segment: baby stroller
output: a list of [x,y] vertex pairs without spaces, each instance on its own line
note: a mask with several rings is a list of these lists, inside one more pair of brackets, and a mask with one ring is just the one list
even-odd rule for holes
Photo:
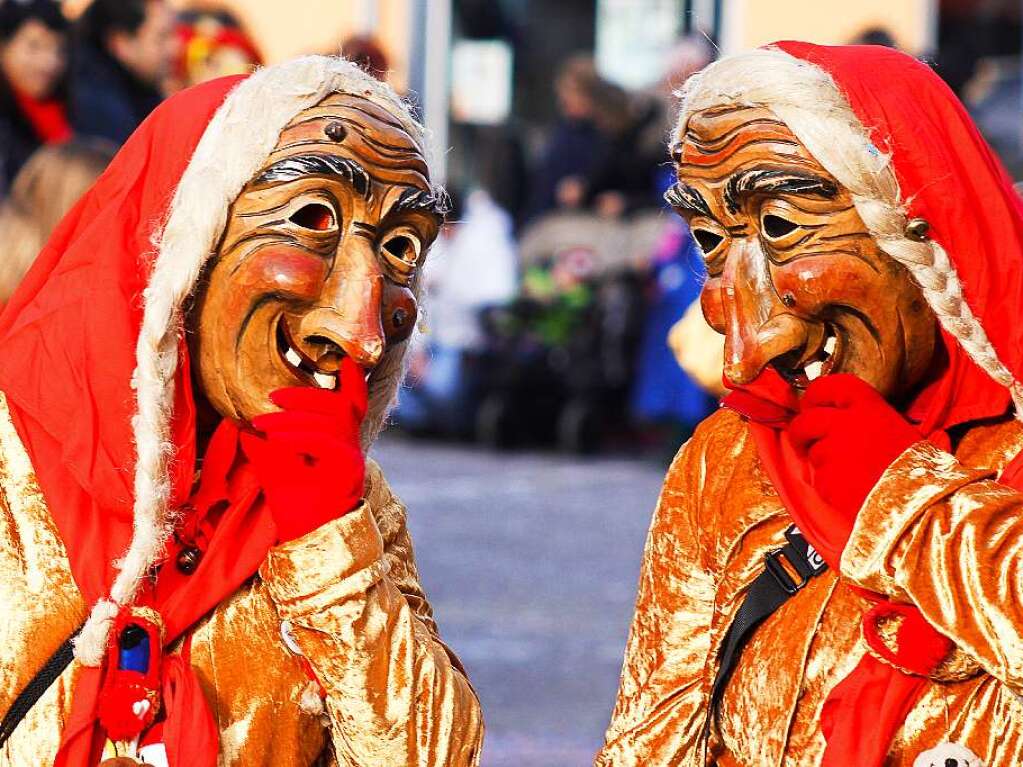
[[566,451],[581,453],[597,451],[610,436],[627,431],[628,396],[632,381],[643,310],[641,277],[635,268],[636,256],[656,236],[650,219],[628,224],[584,214],[558,213],[543,218],[527,230],[519,247],[523,274],[520,295],[508,305],[487,310],[483,317],[485,340],[479,368],[480,403],[475,420],[476,439],[495,448],[529,444],[554,444]]

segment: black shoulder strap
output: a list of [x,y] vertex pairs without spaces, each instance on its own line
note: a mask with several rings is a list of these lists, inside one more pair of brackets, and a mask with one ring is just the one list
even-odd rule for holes
[[[785,531],[786,545],[766,554],[765,570],[750,584],[747,594],[725,636],[719,652],[719,667],[711,690],[706,730],[716,718],[721,698],[744,647],[758,626],[784,603],[804,587],[811,579],[827,569],[827,565],[814,548],[804,538],[796,526],[792,525]],[[787,568],[782,560],[788,563]]]
[[0,723],[0,748],[4,745],[24,718],[51,685],[63,672],[73,659],[73,640],[82,629],[78,628],[73,635],[62,644],[14,701]]

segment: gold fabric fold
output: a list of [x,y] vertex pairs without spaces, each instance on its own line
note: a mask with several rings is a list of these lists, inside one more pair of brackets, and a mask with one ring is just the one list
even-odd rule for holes
[[908,450],[890,467],[865,503],[842,561],[843,574],[858,585],[916,605],[930,624],[954,641],[958,648],[1017,694],[1023,692],[1023,494],[994,480],[1000,466],[972,469],[924,442]]
[[865,652],[859,621],[870,604],[853,585],[912,600],[934,626],[957,643],[944,674],[932,679],[893,743],[887,767],[911,767],[917,754],[948,740],[969,747],[990,767],[1023,765],[1023,703],[1017,695],[1023,666],[1022,496],[996,482],[996,475],[1023,446],[1023,426],[1014,421],[977,426],[962,437],[954,458],[924,443],[911,448],[889,469],[868,498],[843,559],[843,577],[829,571],[815,579],[760,626],[746,646],[721,702],[720,715],[704,738],[708,699],[720,645],[750,583],[763,569],[764,553],[784,544],[783,532],[790,522],[760,463],[745,423],[733,411],[720,410],[703,423],[669,469],[647,541],[634,616],[615,710],[596,766],[789,767],[819,764],[825,744],[819,725],[821,707],[834,686],[852,670]]
[[[477,765],[484,730],[478,702],[458,660],[439,640],[431,609],[419,583],[403,505],[391,492],[378,466],[369,462],[365,503],[352,513],[272,551],[262,571],[191,630],[192,661],[218,724],[221,744],[220,766],[266,765],[303,767],[332,765],[367,767]],[[29,460],[15,432],[0,393],[0,605],[0,716],[53,652],[85,618],[86,607],[71,576],[64,547],[50,518]],[[33,709],[0,753],[0,767],[22,767],[52,763],[70,707],[78,665],[73,663]],[[326,691],[326,716],[317,710],[305,664],[307,660]],[[302,657],[289,650],[282,633],[282,621],[289,622]]]
[[282,617],[287,618],[320,612],[373,586],[387,573],[388,566],[384,556],[384,545],[367,504],[363,503],[350,513],[321,527],[296,540],[285,543],[271,550],[260,572]]

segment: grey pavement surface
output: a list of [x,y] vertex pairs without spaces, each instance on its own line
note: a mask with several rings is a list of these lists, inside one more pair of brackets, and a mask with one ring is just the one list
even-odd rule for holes
[[495,453],[481,448],[414,441],[386,434],[373,451],[394,489],[407,505],[421,576],[436,613],[443,639],[460,655],[481,698],[488,731],[482,761],[483,767],[580,767],[591,764],[611,713],[635,594],[644,539],[665,470],[657,464],[619,456],[580,460],[551,453]]

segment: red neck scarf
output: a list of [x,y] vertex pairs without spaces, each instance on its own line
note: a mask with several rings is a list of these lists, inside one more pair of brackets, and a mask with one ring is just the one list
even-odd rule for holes
[[[877,595],[866,594],[878,604],[864,616],[865,637],[875,636],[869,629],[882,614],[898,613],[905,619],[899,633],[900,655],[895,657],[879,639],[870,646],[887,661],[880,661],[875,654],[866,653],[852,673],[831,692],[822,711],[821,727],[827,742],[822,767],[882,767],[893,737],[926,685],[926,675],[947,655],[952,643],[927,625],[916,608],[906,605],[895,605]],[[810,469],[792,446],[785,428],[799,407],[794,391],[772,368],[747,387],[735,387],[722,403],[747,418],[760,460],[787,511],[809,542],[819,549],[842,550],[849,524],[816,493],[810,481]],[[949,446],[944,431],[931,436]],[[894,666],[915,669],[915,673],[903,673]]]
[[67,141],[72,137],[71,127],[67,120],[65,107],[63,103],[56,99],[36,99],[20,91],[12,86],[12,90],[16,104],[31,125],[38,138],[44,143],[51,143]]
[[[275,540],[276,530],[267,506],[263,503],[256,479],[238,447],[238,428],[227,419],[218,426],[206,452],[199,485],[185,507],[186,516],[179,528],[179,542],[170,545],[154,589],[142,593],[136,602],[157,609],[165,627],[165,647],[172,646],[197,619],[212,610],[255,573]],[[216,726],[188,658],[188,639],[183,654],[162,661],[164,719],[159,723],[171,766],[212,767],[217,764],[218,742]],[[75,691],[73,711],[65,731],[55,767],[74,767],[96,764],[106,738],[97,720],[103,669],[85,668]],[[186,546],[194,546],[203,553],[197,569],[190,576],[179,571],[175,565],[177,553]]]
[[[876,604],[863,617],[864,638],[873,652],[865,654],[853,672],[832,690],[823,707],[821,725],[827,744],[821,767],[882,767],[894,737],[926,687],[928,677],[954,648],[950,641],[930,626],[914,606],[894,603],[880,596],[856,589]],[[816,494],[809,480],[809,468],[792,447],[785,429],[799,408],[795,391],[770,367],[748,386],[738,387],[726,383],[732,390],[722,403],[746,418],[764,468],[790,516],[812,544],[843,548],[848,523]],[[964,397],[972,384],[983,384],[979,369],[957,380],[949,365],[907,408],[923,437],[945,450],[951,449],[945,430],[927,432],[923,424],[941,421],[941,413],[950,411],[948,403],[934,396],[935,391],[959,388]],[[897,638],[898,650],[893,652],[880,638],[875,630],[881,618],[901,617]],[[1018,456],[1005,470],[1000,481],[1023,490],[1023,455]],[[983,404],[979,417],[996,417],[1006,413],[1008,394]],[[961,365],[969,361],[959,349],[952,350]]]

